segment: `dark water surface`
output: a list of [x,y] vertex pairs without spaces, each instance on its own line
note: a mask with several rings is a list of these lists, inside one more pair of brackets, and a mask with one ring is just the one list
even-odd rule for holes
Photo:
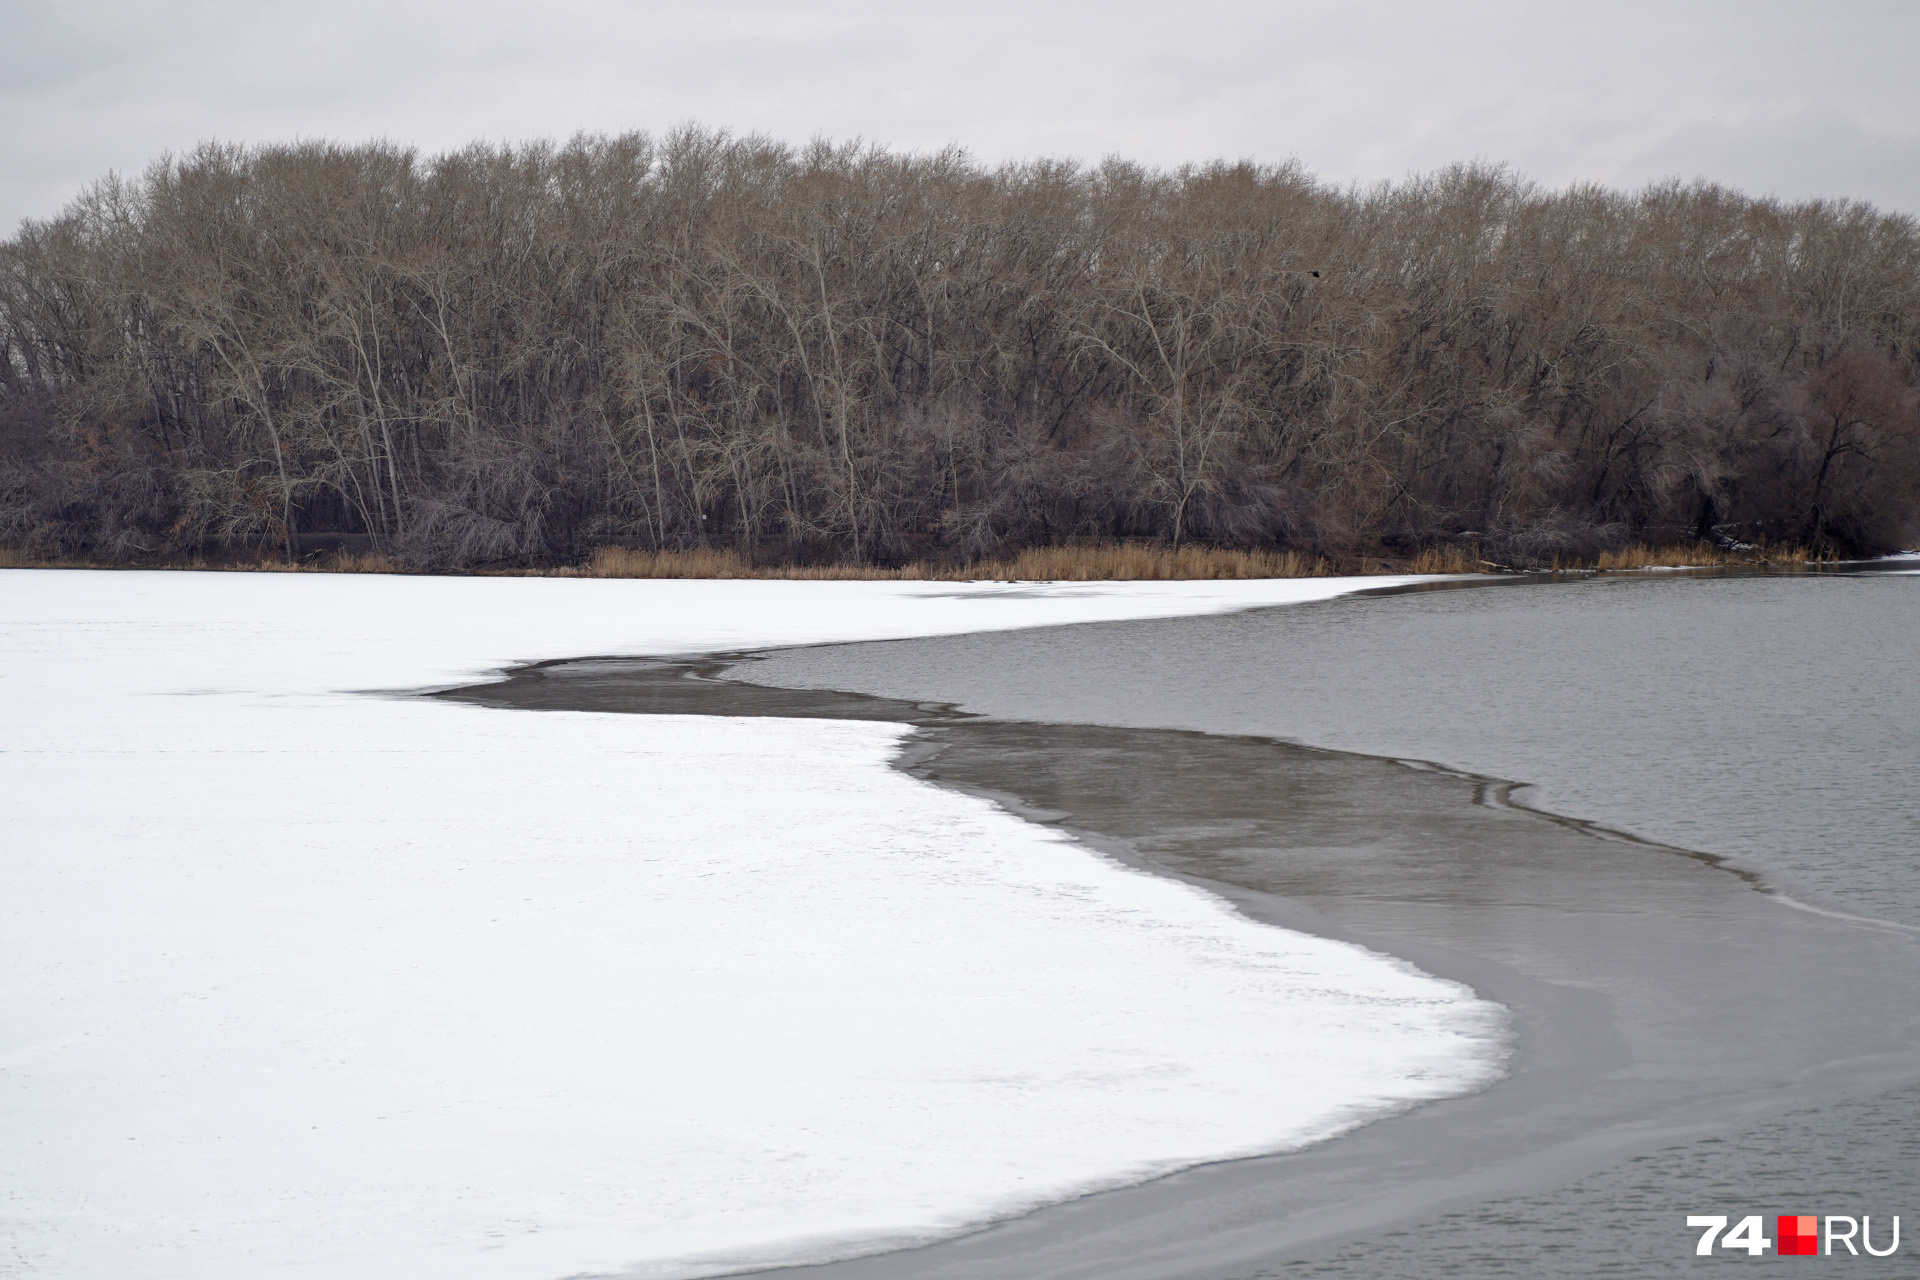
[[[1757,1265],[1741,1255],[1694,1259],[1687,1213],[1896,1213],[1920,1231],[1920,938],[1852,915],[1918,919],[1913,797],[1920,579],[1631,581],[1353,599],[1229,616],[782,651],[742,663],[587,662],[540,668],[454,696],[511,707],[899,719],[922,727],[902,766],[931,781],[992,796],[1032,820],[1056,823],[1118,857],[1209,886],[1260,920],[1369,944],[1461,981],[1514,1010],[1517,1050],[1510,1077],[1478,1095],[1429,1105],[1303,1152],[1219,1165],[1058,1207],[933,1247],[805,1271],[817,1277],[1656,1276],[1698,1266]],[[1746,875],[1676,849],[1610,837],[1512,805],[1496,777],[1532,783],[1526,802],[1739,861]],[[1803,911],[1754,887],[1777,879],[1838,912]],[[1906,1242],[1899,1257],[1859,1260],[1877,1275],[1920,1275]],[[1441,761],[1456,772],[1409,767],[1384,756]]]

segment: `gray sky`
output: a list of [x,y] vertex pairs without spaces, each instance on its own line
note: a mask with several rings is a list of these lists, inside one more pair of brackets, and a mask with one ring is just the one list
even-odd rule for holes
[[1613,4],[1466,0],[1456,3],[1191,0],[987,0],[962,7],[893,0],[712,0],[702,5],[641,0],[303,0],[0,0],[0,234],[24,216],[46,216],[104,171],[136,172],[158,155],[205,139],[388,138],[436,151],[470,141],[665,128],[685,120],[801,141],[820,133],[928,150],[957,141],[983,159],[1114,154],[1161,164],[1221,156],[1276,161],[1296,156],[1327,180],[1392,178],[1463,159],[1501,160],[1553,186],[1587,179],[1631,187],[1666,176],[1705,177],[1781,197],[1849,196],[1920,214],[1920,4],[1910,0],[1622,0]]

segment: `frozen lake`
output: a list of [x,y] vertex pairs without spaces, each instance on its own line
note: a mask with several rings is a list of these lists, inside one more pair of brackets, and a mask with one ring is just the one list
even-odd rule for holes
[[[695,1276],[869,1254],[808,1275],[895,1278],[1559,1275],[1666,1275],[1692,1248],[1687,1212],[1912,1212],[1920,1194],[1916,804],[1915,577],[1640,578],[1355,597],[1356,582],[1070,585],[630,583],[232,575],[0,574],[4,1114],[7,1265],[33,1276]],[[451,688],[529,660],[566,660],[435,700],[364,692]],[[624,659],[756,650],[744,664]]]

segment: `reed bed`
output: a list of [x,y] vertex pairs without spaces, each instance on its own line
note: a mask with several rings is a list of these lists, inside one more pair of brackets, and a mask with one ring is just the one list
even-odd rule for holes
[[867,565],[823,566],[755,565],[739,552],[731,549],[704,549],[651,551],[605,546],[595,549],[586,565],[574,571],[580,576],[603,578],[705,579],[885,580],[929,577],[916,565],[898,569]]
[[1790,545],[1728,548],[1701,542],[1657,547],[1636,544],[1616,551],[1603,552],[1591,567],[1604,571],[1628,570],[1669,567],[1713,567],[1767,565],[1785,567],[1801,564],[1831,562],[1834,558],[1831,553]]
[[1293,552],[1248,551],[1196,546],[1170,548],[1137,542],[1029,548],[1010,558],[983,560],[957,566],[917,562],[893,568],[867,565],[757,566],[732,550],[643,551],[614,547],[597,548],[586,566],[577,571],[581,576],[631,578],[763,578],[796,580],[1097,581],[1247,579],[1324,576],[1335,571],[1325,559]]
[[1290,578],[1326,576],[1334,572],[1327,560],[1290,551],[1248,551],[1189,545],[1173,549],[1135,542],[1078,546],[1029,548],[1009,561],[995,561],[972,567],[970,576],[1026,580],[1181,580]]
[[1406,571],[1415,574],[1459,574],[1485,572],[1492,565],[1482,559],[1479,547],[1450,546],[1422,548],[1412,559]]

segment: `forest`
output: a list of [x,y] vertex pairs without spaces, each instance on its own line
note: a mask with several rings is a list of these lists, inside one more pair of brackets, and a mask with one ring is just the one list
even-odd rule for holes
[[1645,540],[1803,546],[1842,556],[1889,551],[1920,541],[1920,225],[1853,201],[1780,203],[1704,183],[1547,190],[1499,166],[1473,164],[1376,186],[1329,186],[1296,165],[981,164],[962,151],[907,154],[856,142],[798,146],[689,128],[423,155],[396,144],[205,145],[130,177],[108,177],[0,245],[0,544],[22,555],[130,564],[371,552],[422,571],[577,565],[598,551],[723,551],[759,565],[952,563],[1101,539],[1346,558],[1469,545],[1502,564],[1574,563]]

